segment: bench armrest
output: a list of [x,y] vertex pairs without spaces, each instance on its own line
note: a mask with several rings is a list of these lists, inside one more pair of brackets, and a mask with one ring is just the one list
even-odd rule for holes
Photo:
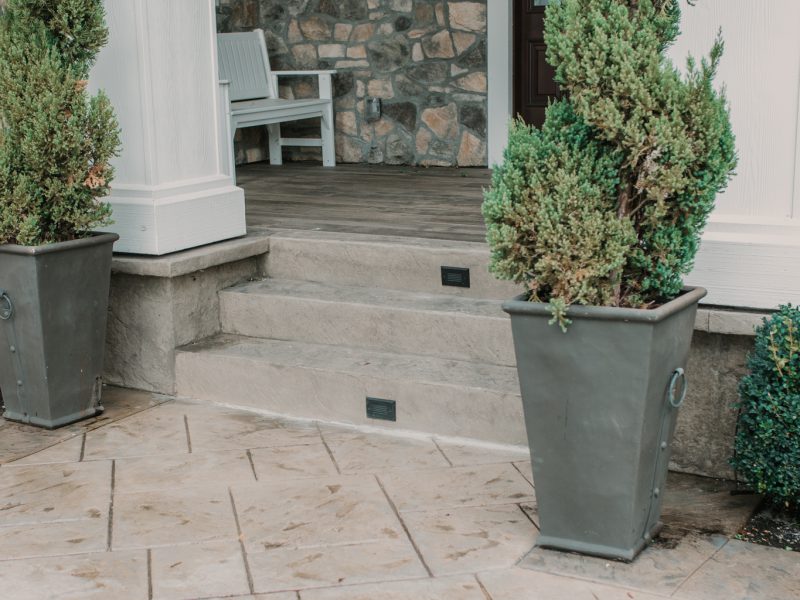
[[274,83],[274,88],[277,94],[278,86],[277,82],[279,76],[316,76],[319,80],[319,95],[320,99],[333,100],[332,75],[336,74],[337,70],[309,70],[307,71],[272,71],[272,75]]
[[304,70],[302,71],[272,71],[272,74],[276,76],[310,76],[329,75],[333,75],[338,72],[335,70]]

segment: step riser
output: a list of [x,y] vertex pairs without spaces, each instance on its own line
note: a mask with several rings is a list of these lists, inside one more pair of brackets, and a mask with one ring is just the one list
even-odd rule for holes
[[[177,389],[179,395],[212,402],[226,403],[280,414],[291,417],[411,430],[445,436],[463,437],[497,443],[527,445],[520,395],[480,389],[402,380],[381,379],[294,366],[273,365],[254,360],[203,353],[179,352],[176,361]],[[397,422],[366,419],[366,396],[397,400]]]
[[[509,282],[499,281],[488,271],[489,259],[488,245],[439,242],[429,244],[405,242],[382,243],[378,241],[354,241],[350,239],[330,239],[323,237],[316,239],[285,237],[277,235],[272,238],[270,251],[267,261],[267,273],[272,278],[303,280],[336,284],[455,295],[504,300],[510,299],[520,293],[520,288]],[[441,266],[470,268],[470,288],[443,286],[441,282]]]
[[407,310],[371,305],[313,300],[291,296],[264,295],[229,292],[220,294],[222,332],[253,337],[358,347],[400,353],[405,353],[510,366],[516,365],[509,318],[504,316],[494,317],[439,312]]

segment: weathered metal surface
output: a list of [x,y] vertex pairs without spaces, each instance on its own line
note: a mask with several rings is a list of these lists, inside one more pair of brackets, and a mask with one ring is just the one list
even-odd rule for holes
[[597,307],[571,307],[569,317],[573,321],[566,334],[550,323],[549,306],[516,300],[503,305],[511,318],[541,524],[538,545],[631,561],[657,532],[677,411],[671,404],[670,384],[677,369],[685,369],[699,300],[705,295],[705,290],[696,287],[654,311]]
[[0,321],[0,379],[5,407],[4,417],[10,420],[51,428],[59,427],[96,414],[101,410],[100,401],[112,247],[118,236],[114,234],[101,234],[78,240],[36,247],[10,245],[0,246],[0,284],[13,307],[10,317]]

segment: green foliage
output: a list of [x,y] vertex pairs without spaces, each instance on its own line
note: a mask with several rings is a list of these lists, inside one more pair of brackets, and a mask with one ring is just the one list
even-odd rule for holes
[[108,193],[113,170],[108,162],[117,154],[120,143],[118,125],[108,98],[101,92],[91,98],[86,89],[89,71],[97,53],[107,40],[102,0],[9,0],[6,10],[0,16],[0,203],[0,242],[33,245],[65,241],[84,235],[93,228],[109,223],[110,207],[102,200]]
[[550,301],[561,324],[566,323],[565,310],[571,303],[644,308],[668,300],[680,293],[683,276],[691,270],[704,226],[712,210],[716,194],[725,189],[737,161],[725,95],[712,86],[723,50],[721,38],[715,41],[709,57],[698,64],[690,58],[683,77],[664,55],[678,34],[680,14],[677,0],[561,0],[547,8],[545,31],[548,59],[566,96],[549,107],[542,132],[514,122],[503,164],[495,170],[491,189],[486,194],[484,212],[493,253],[492,271],[499,277],[527,284],[532,301]]
[[775,500],[800,507],[800,308],[789,305],[783,307],[760,327],[756,335],[755,349],[748,362],[750,374],[744,377],[740,384],[739,422],[735,445],[735,456],[731,463],[743,477],[759,491]]

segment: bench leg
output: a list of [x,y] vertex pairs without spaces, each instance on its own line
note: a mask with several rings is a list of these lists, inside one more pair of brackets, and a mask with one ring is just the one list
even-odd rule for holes
[[236,184],[236,149],[235,140],[237,129],[235,126],[231,126],[228,130],[228,134],[232,133],[229,137],[230,142],[228,150],[228,156],[229,166],[228,164],[229,174],[235,186]]
[[319,98],[330,101],[323,114],[321,121],[321,134],[323,166],[328,167],[334,167],[336,163],[335,148],[335,123],[333,105],[333,93],[332,78],[330,73],[326,73],[319,76]]
[[280,124],[267,125],[269,144],[269,152],[270,164],[273,165],[278,166],[283,164],[282,156],[281,133]]
[[336,165],[335,146],[335,126],[334,115],[332,106],[329,106],[321,120],[321,132],[322,150],[323,166],[328,167],[333,167]]

